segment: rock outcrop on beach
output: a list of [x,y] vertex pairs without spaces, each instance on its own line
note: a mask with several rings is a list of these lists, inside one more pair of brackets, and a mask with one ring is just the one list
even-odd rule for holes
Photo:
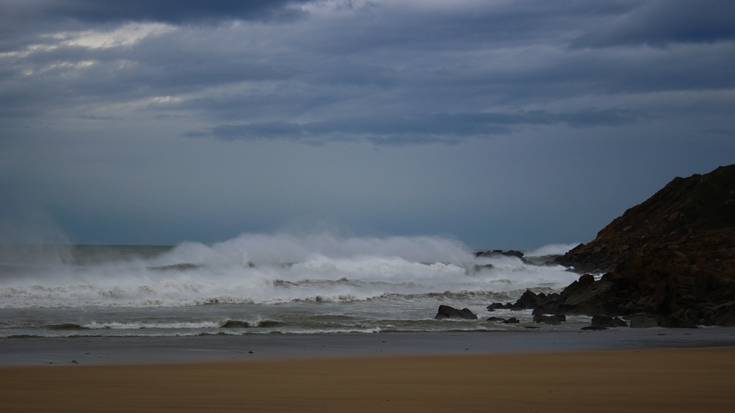
[[506,318],[491,316],[486,319],[486,321],[496,322],[506,324],[518,324],[520,321],[515,317]]
[[599,232],[595,240],[578,246],[559,258],[558,262],[581,271],[606,272],[598,281],[592,275],[585,275],[554,297],[541,297],[529,292],[518,305],[541,307],[561,313],[603,314],[636,317],[640,320],[654,318],[660,326],[689,327],[700,325],[735,325],[735,165],[718,168],[707,174],[675,179],[646,201],[630,209]]
[[591,326],[592,328],[601,329],[617,327],[627,327],[628,325],[625,321],[618,317],[614,317],[602,314],[599,314],[592,317]]
[[566,316],[562,314],[548,314],[538,313],[534,315],[533,320],[537,323],[542,323],[554,325],[558,325],[566,321]]
[[478,319],[477,315],[467,308],[464,308],[460,310],[450,306],[444,305],[440,305],[436,314],[435,319]]
[[278,321],[272,320],[263,320],[253,324],[249,322],[240,320],[227,320],[221,324],[220,328],[227,329],[235,329],[256,327],[259,328],[270,328],[282,326],[286,323]]

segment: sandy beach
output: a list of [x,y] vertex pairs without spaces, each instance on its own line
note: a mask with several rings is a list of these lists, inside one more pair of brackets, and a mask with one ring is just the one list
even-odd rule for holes
[[441,412],[507,411],[522,412],[618,411],[635,412],[731,412],[735,407],[735,395],[732,391],[731,375],[735,368],[735,348],[667,349],[526,354],[366,357],[136,365],[19,367],[0,367],[0,412],[86,412],[109,411],[168,412],[173,411],[334,412],[372,412],[376,411]]

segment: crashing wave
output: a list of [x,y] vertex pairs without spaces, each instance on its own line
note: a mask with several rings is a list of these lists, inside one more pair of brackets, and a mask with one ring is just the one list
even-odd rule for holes
[[246,235],[212,246],[196,243],[185,243],[167,250],[156,247],[155,254],[142,247],[133,250],[137,255],[104,253],[116,259],[110,261],[88,260],[88,264],[33,267],[16,276],[11,275],[0,277],[0,308],[59,307],[164,307],[253,303],[276,304],[295,302],[350,302],[383,299],[443,299],[469,298],[503,300],[526,288],[562,288],[577,277],[559,265],[542,266],[532,265],[515,256],[477,256],[458,241],[435,237],[346,238],[329,234],[295,235]]

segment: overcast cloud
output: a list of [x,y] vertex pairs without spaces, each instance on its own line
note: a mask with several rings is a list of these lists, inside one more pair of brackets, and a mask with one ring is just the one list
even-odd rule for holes
[[244,231],[308,230],[325,227],[360,234],[437,234],[455,237],[477,247],[532,248],[546,243],[584,241],[623,210],[644,199],[674,176],[704,172],[735,160],[735,5],[730,0],[576,0],[553,2],[539,0],[379,1],[133,1],[112,3],[87,0],[0,0],[0,190],[3,194],[0,222],[22,225],[40,215],[78,242],[170,243],[188,239],[208,241],[224,239]]

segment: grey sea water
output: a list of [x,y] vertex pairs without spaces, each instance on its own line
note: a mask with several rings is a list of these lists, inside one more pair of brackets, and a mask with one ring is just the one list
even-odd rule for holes
[[[471,331],[577,330],[590,321],[584,316],[572,317],[560,327],[533,324],[530,312],[502,310],[491,313],[484,308],[491,302],[515,300],[527,287],[541,292],[561,289],[579,276],[566,268],[548,263],[544,256],[560,253],[571,246],[559,245],[528,252],[525,258],[505,256],[478,257],[460,241],[436,237],[358,238],[323,233],[302,235],[272,235],[248,234],[217,244],[186,243],[175,246],[43,246],[3,247],[0,253],[0,337],[142,336],[147,337],[221,335]],[[433,320],[439,304],[469,308],[480,316],[478,320]],[[511,325],[485,320],[489,316],[520,318],[521,323]]]

